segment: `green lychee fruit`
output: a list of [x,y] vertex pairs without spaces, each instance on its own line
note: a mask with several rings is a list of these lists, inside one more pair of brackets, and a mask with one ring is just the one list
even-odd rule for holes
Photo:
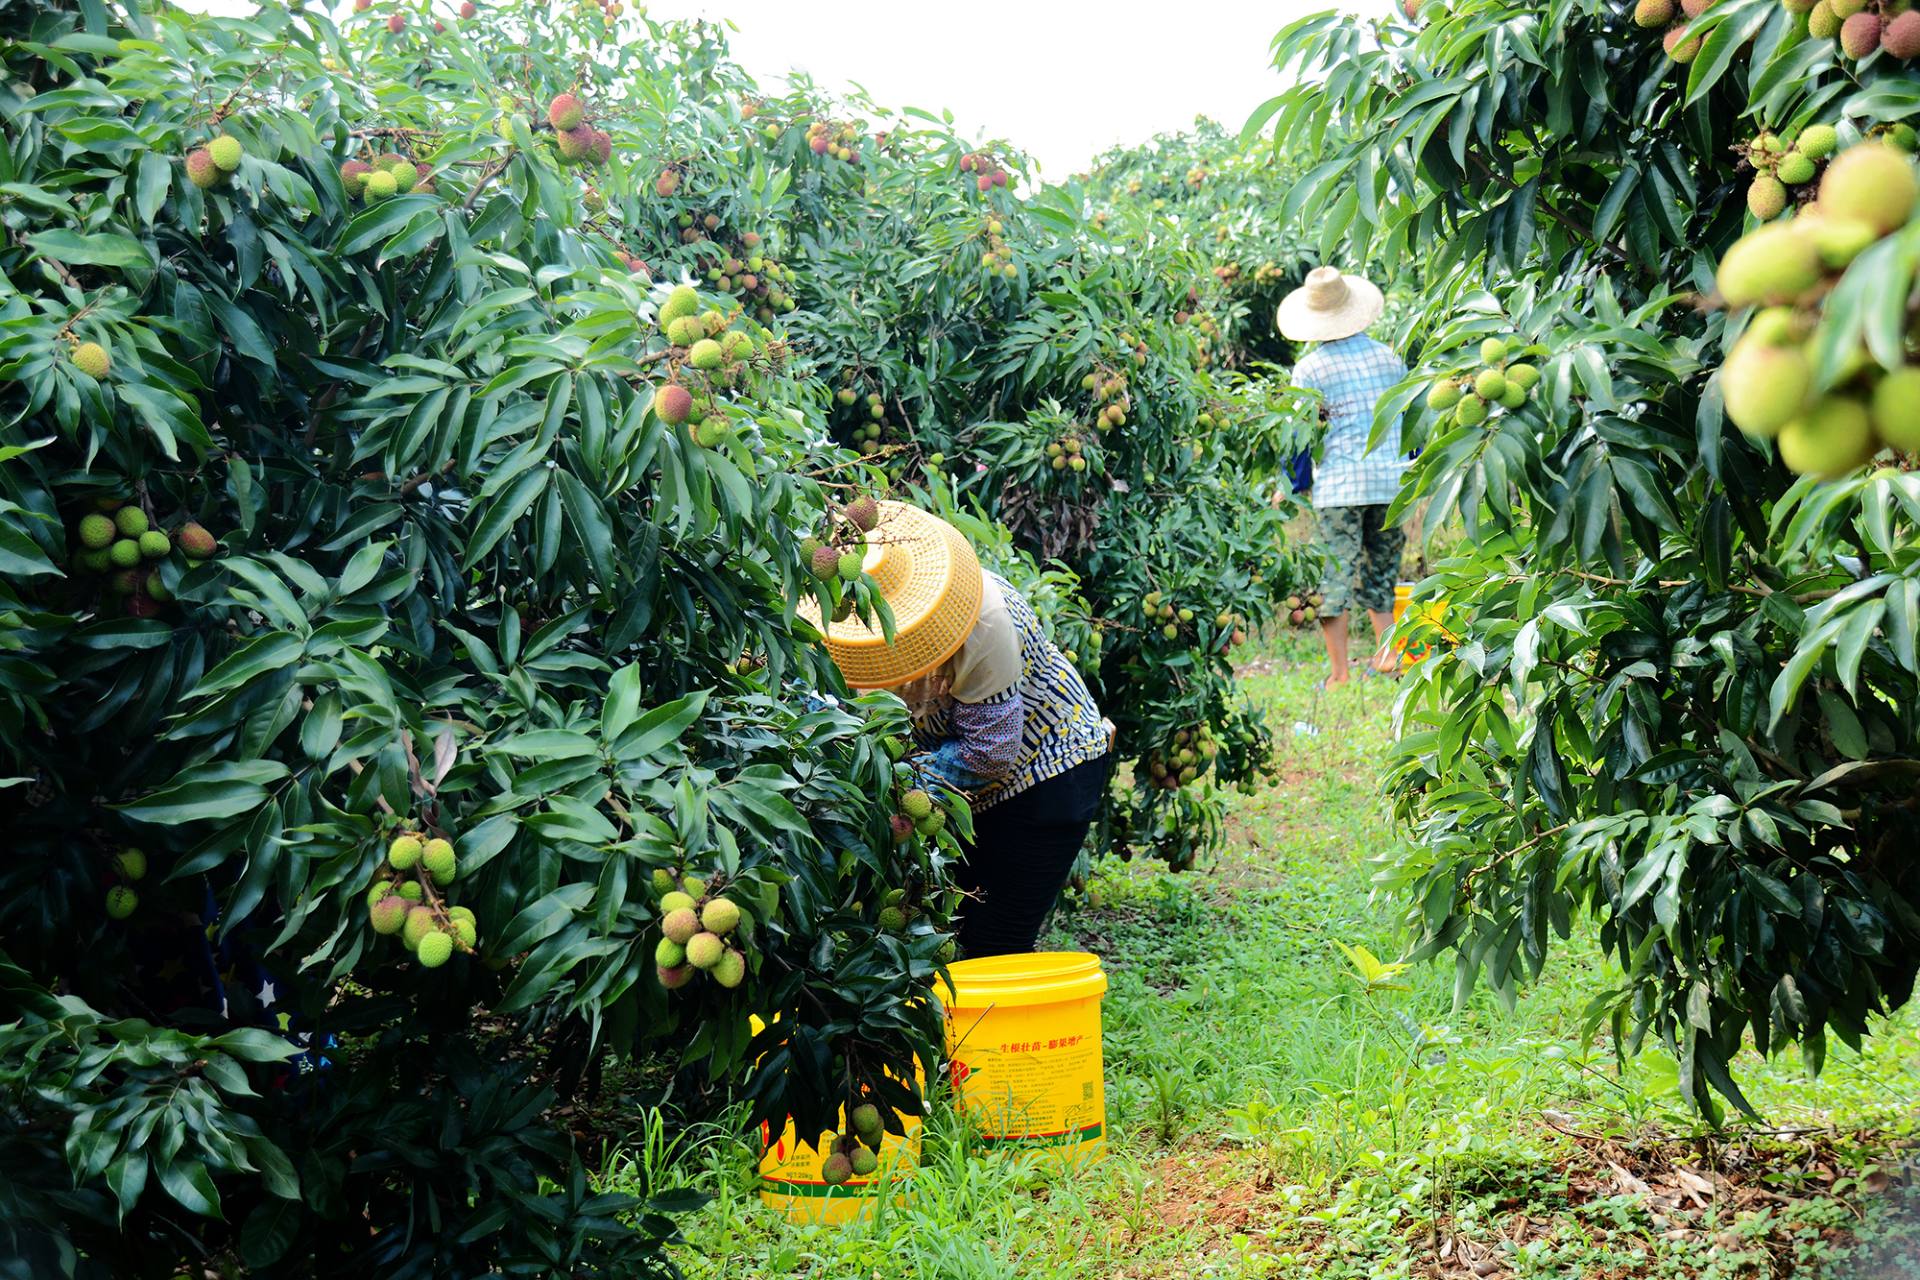
[[389,169],[394,178],[397,193],[404,194],[412,191],[420,183],[420,170],[410,162],[403,162]]
[[73,348],[70,358],[75,367],[97,381],[106,379],[111,366],[111,360],[105,347],[96,342],[83,342]]
[[845,1184],[852,1175],[852,1167],[850,1157],[837,1153],[827,1157],[822,1164],[821,1177],[823,1182],[830,1186],[839,1186]]
[[244,150],[241,143],[229,135],[223,134],[211,140],[206,149],[218,169],[224,173],[231,173],[237,170],[244,154]]
[[135,539],[147,532],[150,526],[147,516],[139,507],[130,505],[122,507],[115,512],[113,517],[116,528],[122,537]]
[[922,789],[916,788],[907,791],[902,795],[900,803],[901,811],[908,817],[916,822],[928,817],[934,810],[933,800],[930,794]]
[[142,555],[148,559],[161,559],[171,552],[171,542],[167,535],[157,530],[150,530],[138,536],[137,543]]
[[1428,408],[1437,411],[1444,411],[1452,408],[1458,404],[1462,394],[1458,385],[1450,380],[1442,380],[1434,383],[1427,394],[1426,401]]
[[370,907],[375,903],[385,898],[394,896],[396,891],[395,885],[391,880],[379,879],[369,886],[365,896],[366,905]]
[[685,946],[671,938],[663,937],[656,946],[655,957],[657,968],[675,968],[684,963],[686,958]]
[[444,932],[436,930],[418,940],[416,953],[423,968],[438,968],[447,963],[453,953],[454,947],[453,937]]
[[383,170],[376,170],[367,176],[363,188],[363,197],[370,203],[390,198],[397,194],[398,189],[396,180],[390,172]]
[[1819,204],[1823,215],[1835,218],[1852,218],[1866,223],[1883,234],[1905,224],[1920,194],[1920,184],[1913,161],[1896,149],[1875,142],[1848,148],[1830,163],[1819,187]]
[[97,550],[109,547],[115,539],[117,531],[115,524],[109,516],[99,513],[91,513],[82,517],[78,526],[78,537],[84,547]]
[[1490,366],[1497,365],[1506,359],[1507,347],[1504,341],[1496,337],[1489,337],[1480,343],[1480,355],[1482,363]]
[[112,543],[109,549],[109,560],[112,565],[122,568],[131,568],[142,562],[138,542],[130,538],[122,538]]
[[706,371],[717,370],[723,362],[723,353],[718,343],[709,338],[702,338],[691,345],[688,358],[693,367]]
[[665,896],[677,891],[677,879],[671,871],[665,868],[655,868],[651,875],[651,884],[654,892],[664,900]]
[[449,884],[457,877],[457,860],[454,848],[446,839],[435,838],[426,842],[421,853],[421,864],[438,884]]
[[691,415],[693,404],[691,393],[683,386],[676,383],[667,383],[656,389],[653,402],[653,411],[662,421],[675,426],[685,423]]
[[700,922],[706,931],[723,936],[732,932],[739,924],[741,917],[740,909],[736,904],[726,898],[715,898],[708,901],[700,912]]
[[682,878],[682,890],[697,902],[706,896],[707,889],[706,880],[697,876],[689,875]]
[[1858,401],[1846,397],[1828,396],[1800,417],[1782,427],[1776,442],[1782,461],[1795,473],[1835,479],[1870,460],[1876,446],[1868,409]]
[[132,889],[123,885],[117,885],[108,890],[105,900],[105,911],[109,918],[116,920],[125,920],[137,909],[139,902],[138,894]]
[[1508,409],[1518,409],[1526,403],[1528,396],[1526,390],[1515,383],[1509,381],[1498,399],[1499,404]]
[[743,953],[733,949],[727,949],[710,971],[716,983],[724,989],[733,989],[738,987],[746,976],[746,961]]
[[399,896],[411,902],[420,902],[424,895],[423,887],[416,881],[408,880],[399,885],[397,892]]
[[878,1166],[878,1159],[876,1153],[863,1147],[852,1152],[848,1157],[851,1173],[855,1177],[865,1178],[874,1174]]
[[1470,394],[1463,397],[1455,411],[1455,419],[1460,425],[1470,427],[1481,425],[1486,421],[1488,415],[1487,402],[1476,394]]
[[701,970],[709,970],[719,963],[726,949],[721,937],[709,932],[698,932],[685,944],[688,963]]
[[1505,394],[1507,383],[1503,373],[1495,369],[1485,369],[1476,376],[1474,384],[1475,393],[1482,399],[1492,401],[1498,400]]
[[128,881],[137,881],[143,879],[148,871],[148,860],[143,850],[130,846],[122,849],[114,858],[113,865],[116,872]]
[[700,930],[700,918],[691,905],[675,908],[662,916],[662,932],[668,940],[684,947]]
[[1808,32],[1814,39],[1829,40],[1839,35],[1843,21],[1842,16],[1835,11],[1831,0],[1818,0],[1808,13]]
[[697,292],[690,286],[682,285],[673,289],[666,300],[659,309],[658,320],[663,327],[682,317],[693,316],[699,309],[700,305]]
[[1796,151],[1783,156],[1775,166],[1775,175],[1785,186],[1800,186],[1812,180],[1816,172],[1816,167],[1814,161],[1802,153]]
[[1504,371],[1508,384],[1519,386],[1523,392],[1529,392],[1538,384],[1540,377],[1538,369],[1530,364],[1511,364]]
[[153,572],[148,574],[144,584],[144,588],[148,596],[158,603],[167,603],[174,599],[173,593],[166,585],[159,572]]
[[104,548],[81,551],[78,561],[85,570],[96,573],[103,573],[111,568],[111,562],[108,551]]
[[1838,134],[1834,127],[1826,124],[1812,124],[1800,131],[1794,147],[1801,155],[1813,160],[1819,160],[1833,153],[1838,144]]
[[1795,299],[1818,283],[1823,273],[1819,254],[1810,237],[1792,222],[1768,224],[1748,233],[1726,251],[1716,277],[1720,293],[1731,306],[1740,307],[1760,302],[1785,302]]
[[189,559],[197,561],[208,559],[219,549],[217,541],[210,532],[197,523],[189,522],[180,527],[176,534],[176,541],[182,551]]
[[862,496],[846,507],[846,518],[857,528],[863,532],[871,532],[879,523],[880,511],[877,501],[870,496]]
[[841,554],[837,561],[837,573],[840,578],[849,582],[857,580],[862,575],[864,560],[864,552],[856,548]]
[[392,935],[401,931],[409,916],[410,908],[406,899],[395,893],[383,897],[369,907],[370,925],[376,933],[382,935]]
[[204,148],[198,148],[189,153],[185,160],[185,169],[190,182],[197,188],[204,190],[209,189],[221,182],[224,176],[208,150]]
[[402,939],[410,949],[417,947],[421,940],[431,934],[437,933],[438,927],[434,912],[431,908],[425,905],[413,905],[409,909],[402,927]]
[[1762,221],[1772,220],[1785,210],[1788,198],[1785,185],[1771,173],[1760,173],[1755,176],[1749,184],[1746,195],[1746,202],[1751,214]]
[[1729,420],[1750,435],[1771,437],[1801,413],[1813,385],[1813,367],[1804,352],[1795,346],[1768,346],[1745,336],[1732,349],[1720,375],[1725,412]]
[[1816,248],[1823,265],[1832,270],[1843,269],[1868,247],[1879,239],[1879,233],[1869,224],[1858,219],[1829,217],[1823,215],[1811,220],[1807,230]]
[[457,906],[449,909],[448,914],[450,924],[458,941],[468,949],[473,949],[477,944],[477,921],[472,911],[464,907]]
[[423,843],[416,835],[404,834],[393,839],[388,847],[387,858],[388,864],[395,870],[406,871],[418,864],[423,852]]
[[936,808],[925,817],[915,822],[915,829],[923,836],[930,837],[940,832],[944,827],[946,820],[946,815],[944,811]]
[[885,907],[876,914],[876,924],[880,929],[890,932],[896,932],[904,928],[907,922],[907,918],[903,910],[897,907]]
[[1872,423],[1881,440],[1895,449],[1908,453],[1920,453],[1920,367],[1907,366],[1883,376],[1873,391],[1871,415]]
[[870,1146],[876,1146],[884,1130],[883,1119],[877,1106],[871,1103],[862,1103],[852,1109],[849,1115],[849,1121],[855,1133]]

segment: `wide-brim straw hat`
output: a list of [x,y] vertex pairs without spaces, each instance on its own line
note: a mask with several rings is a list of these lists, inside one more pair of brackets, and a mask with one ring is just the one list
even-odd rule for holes
[[1384,301],[1380,290],[1363,277],[1345,274],[1333,267],[1318,267],[1309,273],[1303,286],[1292,291],[1282,301],[1277,311],[1277,325],[1283,336],[1292,341],[1330,341],[1362,332],[1382,314]]
[[938,517],[900,502],[880,502],[878,524],[867,536],[863,571],[870,576],[893,613],[896,634],[890,644],[880,629],[877,615],[872,629],[856,615],[823,623],[818,601],[810,595],[799,601],[798,612],[823,633],[828,651],[850,686],[863,689],[893,688],[933,672],[956,654],[978,621],[984,587],[983,572],[972,546],[956,528]]

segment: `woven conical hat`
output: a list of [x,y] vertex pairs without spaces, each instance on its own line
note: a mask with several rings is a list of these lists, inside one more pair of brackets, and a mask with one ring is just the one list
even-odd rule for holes
[[892,688],[932,672],[956,653],[978,620],[984,584],[979,560],[963,535],[948,522],[911,506],[892,501],[879,503],[879,522],[869,535],[863,566],[894,614],[895,637],[889,645],[874,616],[871,629],[854,614],[840,621],[823,623],[817,599],[807,595],[798,605],[799,613],[824,633],[827,648],[849,685],[856,688]]

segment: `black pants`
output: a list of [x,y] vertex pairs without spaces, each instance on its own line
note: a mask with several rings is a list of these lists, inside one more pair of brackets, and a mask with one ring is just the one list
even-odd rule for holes
[[953,872],[956,884],[973,896],[962,904],[957,930],[962,957],[973,958],[1031,951],[1047,915],[1065,883],[1101,805],[1111,761],[1107,754],[1034,786],[974,815],[974,839]]

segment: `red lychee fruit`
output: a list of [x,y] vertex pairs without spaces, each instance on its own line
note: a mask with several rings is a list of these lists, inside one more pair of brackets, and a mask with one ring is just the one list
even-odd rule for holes
[[390,33],[398,34],[405,30],[407,20],[405,15],[400,13],[391,14],[387,21],[387,27]]

